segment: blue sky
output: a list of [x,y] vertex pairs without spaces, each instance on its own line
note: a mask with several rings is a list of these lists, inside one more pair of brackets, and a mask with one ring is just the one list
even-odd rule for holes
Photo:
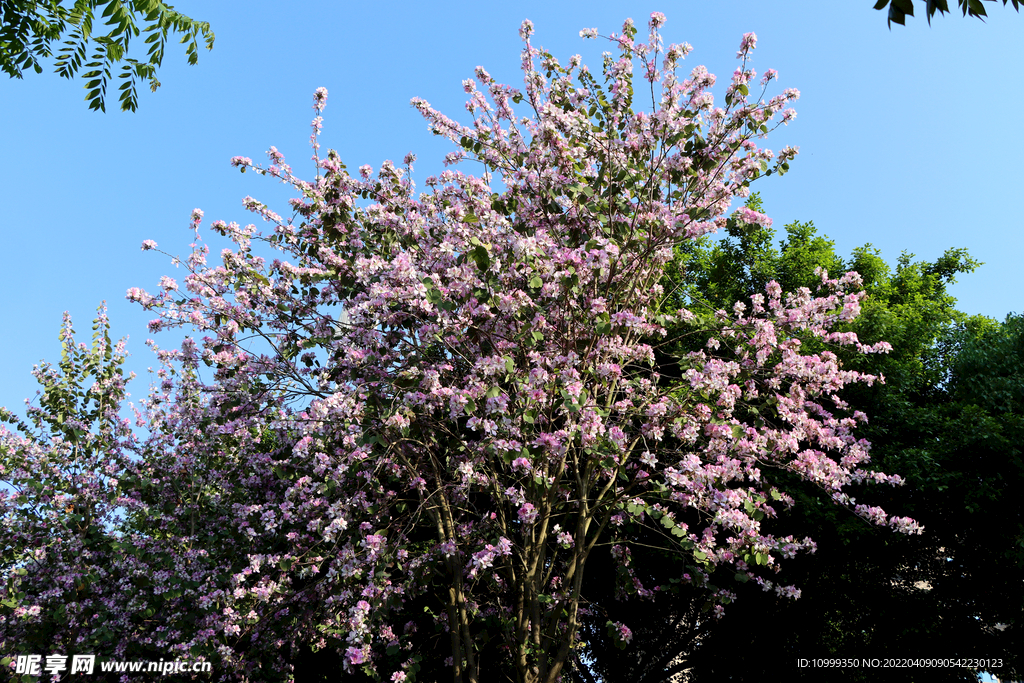
[[[727,82],[742,34],[752,30],[760,36],[753,67],[778,69],[781,86],[801,89],[797,120],[770,138],[768,146],[799,145],[801,152],[788,175],[756,184],[776,225],[809,219],[836,242],[841,255],[869,241],[892,263],[903,250],[931,260],[950,247],[965,247],[985,265],[953,288],[963,311],[1000,318],[1022,308],[1024,223],[1019,206],[1024,138],[1017,128],[1024,102],[1019,56],[1024,17],[991,2],[987,24],[953,15],[890,29],[870,0],[720,0],[660,2],[377,3],[180,1],[175,8],[212,24],[218,38],[212,52],[201,51],[199,65],[188,67],[182,50],[170,50],[158,77],[164,85],[154,94],[143,92],[138,113],[120,113],[112,94],[106,115],[87,110],[81,81],[68,82],[50,73],[0,81],[0,116],[6,153],[0,177],[4,255],[0,276],[0,404],[17,410],[36,387],[28,372],[40,359],[59,360],[58,331],[63,310],[71,311],[81,339],[88,339],[94,308],[106,299],[116,337],[129,335],[130,367],[141,374],[154,362],[145,344],[149,315],[123,298],[129,286],[154,290],[161,275],[182,277],[163,255],[139,251],[143,239],[154,239],[169,253],[188,254],[190,210],[198,206],[212,220],[254,222],[240,202],[248,194],[287,214],[288,188],[228,166],[235,154],[260,159],[272,144],[282,151],[300,176],[311,176],[308,141],[313,90],[322,85],[330,90],[322,142],[338,151],[350,169],[416,152],[418,180],[438,170],[449,144],[431,136],[408,100],[417,95],[458,120],[467,121],[461,84],[479,63],[501,81],[519,85],[519,22],[529,17],[537,27],[534,42],[565,58],[578,52],[596,69],[602,45],[578,38],[582,27],[617,32],[626,16],[643,26],[653,10],[666,13],[665,41],[693,44],[686,68],[703,64]],[[144,377],[133,388],[135,399],[146,394]],[[174,339],[161,333],[157,343],[170,347]]]

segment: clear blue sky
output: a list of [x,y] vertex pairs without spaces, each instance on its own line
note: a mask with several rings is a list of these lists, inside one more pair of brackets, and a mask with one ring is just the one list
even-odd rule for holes
[[[148,315],[123,297],[132,285],[154,291],[161,274],[182,277],[163,255],[139,251],[142,240],[153,239],[171,253],[188,254],[190,210],[202,207],[207,218],[252,223],[240,200],[250,194],[286,214],[289,191],[265,178],[231,169],[229,159],[237,154],[258,159],[274,144],[301,175],[310,175],[308,139],[312,92],[321,85],[330,89],[322,143],[338,150],[349,168],[418,153],[417,179],[437,171],[448,144],[432,137],[408,100],[416,95],[465,122],[461,83],[479,63],[504,82],[520,84],[518,24],[527,17],[536,24],[535,42],[564,57],[579,52],[596,69],[601,45],[577,37],[583,27],[617,32],[626,16],[643,25],[654,10],[666,12],[665,40],[693,44],[687,67],[704,64],[724,82],[735,67],[734,56],[744,31],[760,36],[753,66],[779,70],[781,86],[801,89],[797,120],[777,134],[768,146],[799,145],[802,151],[787,176],[757,185],[776,224],[809,219],[834,240],[841,255],[869,241],[892,263],[903,250],[933,260],[949,247],[965,247],[986,265],[954,287],[962,310],[1000,318],[1022,308],[1024,224],[1020,207],[1024,138],[1018,128],[1024,103],[1019,57],[1024,17],[991,2],[988,24],[954,15],[890,29],[870,0],[721,0],[661,2],[373,3],[180,0],[176,9],[211,23],[218,37],[213,52],[202,51],[198,66],[187,67],[182,49],[169,51],[158,77],[164,84],[155,95],[144,91],[137,114],[117,112],[114,94],[106,115],[87,111],[81,81],[69,82],[49,73],[0,82],[0,121],[5,151],[0,186],[4,259],[0,274],[0,404],[18,410],[36,388],[28,372],[40,359],[59,360],[57,334],[63,310],[71,311],[81,338],[87,340],[94,308],[107,299],[116,337],[130,334],[131,368],[141,373],[154,362],[145,344]],[[143,377],[131,393],[142,398],[148,381]],[[171,346],[171,338],[157,334],[160,345]]]

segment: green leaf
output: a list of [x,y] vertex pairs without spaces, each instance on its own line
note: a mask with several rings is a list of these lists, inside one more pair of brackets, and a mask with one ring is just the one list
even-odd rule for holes
[[534,289],[538,289],[543,286],[543,282],[540,277],[535,275],[529,282],[529,286]]
[[485,272],[489,270],[491,262],[488,251],[483,245],[475,246],[472,252],[472,257],[481,272]]

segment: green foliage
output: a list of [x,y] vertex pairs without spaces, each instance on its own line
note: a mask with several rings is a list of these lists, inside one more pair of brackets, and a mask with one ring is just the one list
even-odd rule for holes
[[[868,295],[861,316],[849,326],[865,344],[886,339],[894,348],[889,354],[855,358],[837,349],[846,366],[885,376],[887,383],[846,391],[851,411],[858,408],[872,416],[862,435],[872,443],[873,462],[879,469],[904,475],[908,485],[897,490],[863,487],[857,501],[914,517],[926,527],[922,537],[894,537],[877,531],[834,508],[807,487],[795,492],[798,513],[784,516],[778,523],[797,535],[813,532],[820,549],[814,558],[798,558],[783,570],[785,580],[803,588],[803,597],[795,602],[753,590],[739,591],[740,598],[692,657],[696,681],[742,672],[749,678],[767,674],[782,660],[792,678],[819,678],[820,672],[796,668],[796,657],[970,656],[983,651],[1005,662],[998,675],[1020,671],[1020,615],[1024,610],[1024,525],[1013,491],[1024,484],[1020,444],[1024,439],[1022,380],[1024,337],[1019,317],[1002,324],[958,312],[949,289],[958,274],[971,272],[979,265],[963,249],[951,249],[931,263],[903,253],[891,269],[874,247],[859,247],[841,267],[861,272]],[[805,224],[786,226],[791,239],[782,244],[778,258],[760,266],[789,288],[806,281],[815,264],[832,269],[837,259],[830,245]],[[749,629],[750,618],[771,611],[780,628],[759,635],[741,657],[722,658]],[[848,669],[832,680],[880,680],[890,676],[904,680],[905,673]],[[972,670],[929,670],[928,680],[975,680]],[[757,278],[732,270],[731,291],[753,288]],[[732,258],[751,264],[753,258],[734,245]]]
[[953,340],[956,350],[956,363],[950,389],[951,393],[959,399],[981,407],[990,412],[1003,413],[1024,413],[1024,317],[1011,314],[1002,324],[996,325],[991,321],[960,329]]
[[[888,21],[889,27],[893,22],[904,25],[906,16],[914,16],[914,0],[878,0],[874,7],[877,11],[889,6]],[[982,0],[956,0],[964,16],[972,16],[983,20],[987,13]],[[926,15],[929,25],[933,15],[937,12],[944,14],[950,12],[947,0],[925,0]],[[1002,0],[1004,6],[1011,2],[1015,10],[1019,11],[1021,0]]]
[[[160,0],[77,0],[73,4],[59,0],[0,0],[2,23],[0,30],[0,69],[13,78],[22,78],[25,70],[44,71],[41,61],[54,56],[53,43],[60,40],[62,46],[55,52],[54,73],[71,80],[84,67],[83,79],[90,109],[104,111],[107,88],[113,66],[120,63],[119,107],[125,111],[136,111],[138,104],[138,83],[147,82],[152,92],[160,86],[155,74],[162,62],[169,37],[174,33],[185,46],[188,64],[197,64],[200,35],[207,49],[212,49],[215,37],[208,23],[191,19]],[[146,53],[144,60],[128,56],[131,39],[143,37]]]
[[[870,244],[854,250],[848,259],[839,258],[830,239],[817,235],[812,222],[786,225],[786,237],[778,243],[773,228],[730,225],[724,239],[679,252],[662,286],[672,294],[669,306],[724,310],[778,281],[784,290],[815,286],[817,266],[836,274],[851,269],[861,273],[867,293],[860,316],[847,327],[867,345],[884,339],[893,345],[891,353],[859,356],[834,348],[846,367],[886,376],[884,385],[849,387],[844,395],[850,408],[870,414],[870,424],[857,431],[871,442],[874,467],[903,475],[908,485],[898,488],[861,486],[856,501],[913,517],[925,525],[924,536],[898,537],[872,527],[835,506],[818,491],[786,477],[766,474],[798,501],[793,510],[770,522],[777,534],[812,535],[819,546],[815,556],[797,556],[782,569],[778,582],[801,587],[804,596],[795,602],[716,574],[711,581],[738,594],[720,622],[699,613],[706,596],[692,589],[674,591],[671,601],[625,601],[609,616],[634,628],[634,642],[623,652],[603,657],[601,647],[592,648],[603,681],[662,681],[685,664],[692,680],[777,678],[821,680],[820,670],[796,667],[797,658],[906,657],[1002,657],[1001,679],[1019,674],[1024,587],[1024,516],[1016,492],[1024,483],[1024,317],[1012,316],[1003,323],[959,312],[949,289],[957,277],[980,266],[964,249],[950,249],[933,261],[918,261],[905,252],[891,267]],[[907,680],[907,669],[831,669],[829,680]],[[646,569],[645,585],[669,584],[668,565],[651,556],[638,564]],[[926,680],[976,680],[975,670],[950,668],[927,670]],[[696,638],[668,639],[659,625],[678,622],[676,630]],[[771,613],[773,629],[750,628]],[[747,207],[761,212],[761,200],[753,194]],[[672,367],[663,366],[663,376],[679,377]]]

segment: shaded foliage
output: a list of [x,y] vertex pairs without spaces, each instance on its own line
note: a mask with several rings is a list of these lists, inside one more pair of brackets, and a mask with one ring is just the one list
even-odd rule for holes
[[[878,0],[874,7],[877,11],[889,6],[888,23],[891,29],[892,22],[905,26],[906,16],[914,16],[914,0]],[[983,20],[988,15],[982,0],[956,0],[964,17],[971,16]],[[948,0],[925,0],[924,4],[927,18],[929,23],[936,12],[943,14],[950,12]],[[1014,9],[1019,11],[1021,0],[1002,0],[1004,6],[1011,2]],[[984,0],[993,2],[996,0]]]

